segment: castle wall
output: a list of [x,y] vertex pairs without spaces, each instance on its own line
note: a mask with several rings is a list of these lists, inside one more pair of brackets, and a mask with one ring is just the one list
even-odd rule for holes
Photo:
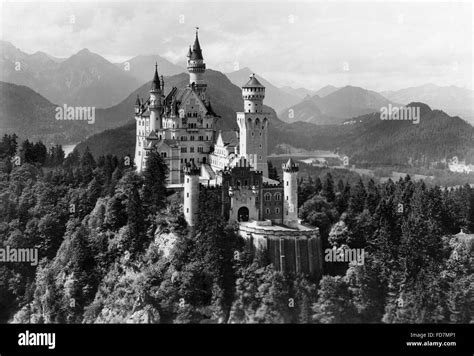
[[271,220],[277,223],[281,224],[283,221],[283,189],[280,185],[275,187],[271,186],[266,187],[264,186],[261,193],[261,220]]
[[265,251],[277,270],[287,273],[300,273],[308,275],[315,278],[321,278],[323,270],[323,258],[321,237],[318,229],[296,230],[287,229],[276,226],[267,227],[254,224],[241,224],[239,226],[239,234],[245,239],[255,253],[258,250]]

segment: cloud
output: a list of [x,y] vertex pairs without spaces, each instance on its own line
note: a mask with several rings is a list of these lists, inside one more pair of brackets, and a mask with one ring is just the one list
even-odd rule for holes
[[[369,2],[305,2],[241,1],[237,2],[189,1],[102,2],[26,3],[3,2],[1,36],[23,50],[30,53],[40,50],[58,57],[67,57],[85,47],[110,59],[128,58],[141,54],[160,54],[172,62],[182,64],[189,44],[193,43],[195,26],[200,26],[200,40],[208,67],[226,72],[234,70],[236,63],[241,68],[247,66],[276,84],[315,88],[328,84],[341,85],[349,84],[390,89],[392,85],[424,84],[426,79],[436,79],[440,85],[455,84],[472,88],[472,3],[418,2],[414,3],[400,2],[389,3]],[[348,63],[349,71],[343,71],[344,63]]]

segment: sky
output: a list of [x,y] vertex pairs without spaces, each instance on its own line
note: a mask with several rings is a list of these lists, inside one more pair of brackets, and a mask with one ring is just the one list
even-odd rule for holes
[[10,42],[23,51],[29,53],[40,51],[59,57],[67,57],[84,48],[101,55],[113,62],[121,62],[140,54],[159,54],[174,63],[184,65],[188,46],[193,42],[195,27],[199,25],[199,35],[206,66],[226,73],[246,66],[276,85],[318,89],[329,84],[337,86],[352,85],[375,90],[393,90],[430,83],[446,86],[453,85],[473,89],[473,23],[474,7],[471,1],[398,1],[392,2],[370,1],[275,1],[268,0],[220,1],[195,0],[151,1],[92,1],[20,2],[0,0],[0,38]]

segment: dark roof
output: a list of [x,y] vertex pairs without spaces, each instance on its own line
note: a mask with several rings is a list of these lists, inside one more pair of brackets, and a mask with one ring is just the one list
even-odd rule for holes
[[196,35],[194,43],[190,57],[191,60],[201,60],[203,59],[202,52],[199,41],[198,37],[198,33],[196,30]]
[[256,74],[252,74],[250,77],[250,79],[243,87],[243,88],[254,87],[260,87],[264,88],[264,87],[258,80],[255,75]]
[[141,102],[139,97],[137,94],[137,98],[135,104],[137,106],[141,106]]
[[157,64],[155,64],[155,71],[152,83],[151,90],[160,90],[161,88],[160,81],[157,69]]

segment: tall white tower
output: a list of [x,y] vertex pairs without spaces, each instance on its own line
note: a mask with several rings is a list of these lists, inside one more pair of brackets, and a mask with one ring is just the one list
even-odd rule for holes
[[184,206],[183,208],[184,212],[184,216],[186,221],[190,227],[194,227],[196,224],[198,215],[199,199],[199,183],[200,169],[195,166],[194,162],[190,162],[192,163],[184,168]]
[[189,47],[187,66],[188,71],[190,76],[190,80],[189,85],[194,87],[199,94],[204,94],[207,88],[207,85],[204,81],[204,74],[206,69],[206,65],[204,62],[200,45],[198,37],[198,28],[196,28],[196,35],[194,43],[192,47]]
[[267,148],[268,124],[270,113],[263,110],[263,100],[265,96],[265,88],[257,79],[253,73],[249,80],[242,88],[242,94],[244,101],[244,112],[237,112],[237,121],[240,131],[239,140],[240,138],[240,155],[246,158],[252,167],[257,171],[261,171],[264,177],[268,177]]
[[284,203],[283,220],[283,224],[289,226],[296,225],[298,222],[298,193],[297,176],[299,169],[298,165],[290,158],[287,163],[282,165],[283,173],[284,195]]
[[150,97],[148,102],[149,116],[145,114],[147,111],[146,109],[147,103],[143,103],[138,96],[135,105],[136,135],[135,163],[138,171],[139,172],[143,171],[146,161],[145,147],[147,143],[147,137],[154,131],[162,128],[162,123],[161,116],[163,109],[163,96],[164,84],[163,77],[159,77],[157,68],[157,64],[155,64],[155,71],[150,91]]
[[157,64],[155,64],[155,71],[150,92],[150,102],[149,106],[150,112],[150,132],[161,129],[162,127],[161,119],[161,115],[163,107],[163,92],[164,86],[163,77],[161,77],[161,82],[157,69]]

